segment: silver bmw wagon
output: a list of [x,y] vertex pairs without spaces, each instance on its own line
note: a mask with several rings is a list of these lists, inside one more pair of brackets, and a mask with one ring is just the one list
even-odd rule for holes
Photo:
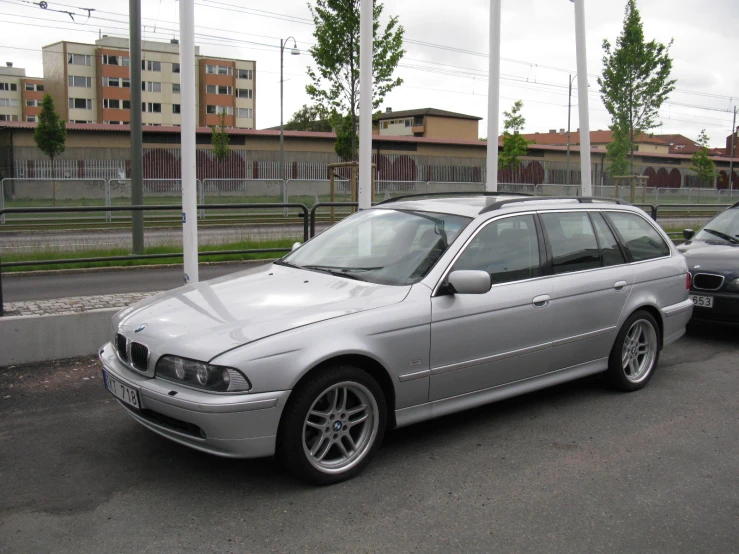
[[627,392],[643,388],[654,373],[661,349],[682,336],[694,306],[688,297],[690,278],[685,261],[662,230],[642,210],[619,202],[593,198],[554,198],[483,194],[415,197],[385,202],[352,215],[272,264],[157,295],[115,315],[112,341],[100,350],[105,386],[136,421],[156,433],[184,445],[220,456],[247,458],[274,455],[299,477],[322,485],[354,477],[369,463],[388,430],[598,373],[608,385]]

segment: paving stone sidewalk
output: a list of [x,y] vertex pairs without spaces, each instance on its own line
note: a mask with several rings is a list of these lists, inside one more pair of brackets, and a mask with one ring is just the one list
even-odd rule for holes
[[110,308],[122,308],[158,293],[156,292],[147,292],[143,293],[125,293],[95,296],[82,296],[45,300],[11,302],[5,303],[5,316],[36,316],[86,312],[92,310]]

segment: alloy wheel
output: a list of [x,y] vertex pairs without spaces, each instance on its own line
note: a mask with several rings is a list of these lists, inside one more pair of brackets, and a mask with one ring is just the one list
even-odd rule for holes
[[654,365],[658,348],[657,339],[657,333],[651,322],[645,319],[639,319],[632,324],[624,339],[621,360],[626,379],[634,384],[638,384],[648,376]]

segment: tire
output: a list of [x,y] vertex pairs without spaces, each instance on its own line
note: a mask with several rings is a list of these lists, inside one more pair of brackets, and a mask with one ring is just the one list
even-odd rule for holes
[[353,366],[341,365],[325,368],[312,375],[293,391],[284,410],[279,429],[276,450],[277,458],[298,478],[319,485],[329,485],[353,478],[367,466],[379,448],[386,428],[387,414],[387,405],[382,389],[374,378],[366,372]]
[[609,357],[609,365],[605,375],[606,383],[612,388],[623,391],[629,392],[641,389],[649,382],[656,368],[659,358],[661,340],[659,327],[654,317],[645,310],[637,310],[626,320],[618,334]]

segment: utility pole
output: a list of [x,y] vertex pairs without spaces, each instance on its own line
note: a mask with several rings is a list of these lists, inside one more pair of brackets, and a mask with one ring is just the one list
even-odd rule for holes
[[572,83],[574,78],[570,73],[569,80],[568,105],[568,115],[567,138],[567,151],[566,174],[566,185],[570,185],[570,157],[571,135],[570,129],[571,119],[571,101]]
[[490,0],[489,41],[488,103],[487,148],[485,191],[495,193],[498,189],[498,138],[499,116],[500,56],[501,0]]
[[294,45],[291,55],[300,55],[295,39],[291,36],[284,40],[280,38],[280,130],[279,145],[280,149],[279,156],[279,168],[278,177],[282,183],[282,188],[283,202],[287,203],[287,191],[284,167],[284,135],[283,112],[283,87],[284,49],[288,41],[292,38]]
[[373,16],[374,4],[373,0],[361,0],[360,9],[360,80],[359,161],[358,203],[360,210],[370,208],[373,194],[372,185],[372,168],[371,164],[372,142],[372,108],[373,86]]
[[194,0],[179,0],[180,8],[180,51],[181,83],[181,151],[182,205],[184,280],[186,284],[199,282],[197,220],[196,159],[196,118],[194,34]]
[[735,142],[735,138],[737,133],[736,126],[736,118],[737,108],[735,105],[733,114],[732,133],[731,141],[730,158],[729,184],[730,193],[730,197],[733,191],[733,163]]
[[[131,142],[131,199],[132,205],[143,205],[143,170],[142,165],[143,155],[142,140],[141,71],[141,0],[129,0],[130,35],[129,48],[129,61],[131,88],[130,128]],[[144,215],[143,211],[133,211],[132,216],[132,250],[134,254],[144,254],[144,231],[143,227]]]
[[580,160],[581,168],[582,196],[592,196],[592,183],[590,149],[589,118],[587,70],[587,59],[585,25],[584,0],[573,0],[575,5],[575,19],[577,66],[578,92],[580,139]]

